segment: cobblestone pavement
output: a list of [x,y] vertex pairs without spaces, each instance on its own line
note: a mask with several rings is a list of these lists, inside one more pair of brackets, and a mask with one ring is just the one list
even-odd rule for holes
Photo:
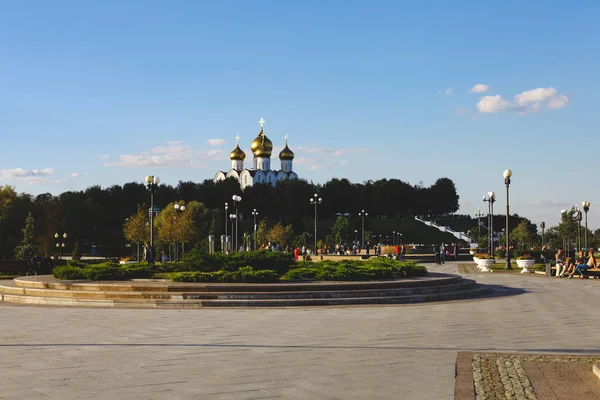
[[[599,280],[570,280],[518,274],[482,273],[467,276],[494,287],[495,293],[521,293],[482,299],[417,305],[260,309],[144,310],[58,308],[0,305],[0,398],[27,399],[81,399],[90,398],[123,399],[248,399],[271,398],[298,399],[454,399],[455,367],[458,354],[463,352],[480,353],[479,365],[491,362],[489,355],[497,352],[521,355],[527,353],[600,355],[600,343],[597,339],[600,308],[594,305],[600,289]],[[521,379],[521,387],[536,386],[533,379],[528,384],[519,374],[519,364],[508,357],[507,375]],[[441,266],[428,265],[431,271],[456,272],[457,264],[449,262]]]

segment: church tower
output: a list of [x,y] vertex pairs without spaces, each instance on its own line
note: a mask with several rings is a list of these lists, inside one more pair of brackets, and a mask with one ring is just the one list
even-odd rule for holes
[[289,174],[289,173],[293,172],[292,165],[293,160],[294,158],[294,154],[288,146],[288,137],[289,136],[285,135],[285,139],[286,143],[284,149],[280,152],[279,157],[281,161],[281,170]]
[[246,156],[239,146],[239,136],[240,135],[236,136],[236,147],[230,154],[230,158],[232,162],[232,169],[237,171],[240,172],[244,169],[243,167],[243,163]]
[[254,156],[254,169],[266,171],[270,171],[270,159],[273,149],[273,145],[270,139],[266,135],[263,130],[264,120],[262,117],[259,122],[261,129],[259,135],[252,141],[251,146],[251,150]]

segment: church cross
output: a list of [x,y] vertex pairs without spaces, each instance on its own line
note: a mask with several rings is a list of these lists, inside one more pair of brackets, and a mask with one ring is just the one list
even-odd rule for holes
[[236,144],[240,145],[239,144],[239,140],[240,138],[238,134],[236,137]]
[[259,122],[261,129],[263,128],[265,121],[261,116],[261,120],[260,118]]

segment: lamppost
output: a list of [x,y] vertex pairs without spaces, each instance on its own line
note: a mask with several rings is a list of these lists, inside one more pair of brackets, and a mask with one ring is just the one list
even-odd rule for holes
[[542,252],[544,249],[544,234],[545,226],[545,222],[541,222],[540,225],[542,232]]
[[146,183],[147,183],[147,187],[151,194],[150,219],[150,247],[152,255],[154,256],[153,242],[154,238],[154,194],[158,185],[160,182],[160,178],[157,176],[148,175],[145,179]]
[[396,231],[393,231],[393,246],[397,245],[396,244],[395,240],[396,238]]
[[574,209],[573,215],[574,219],[578,222],[577,241],[578,252],[579,251],[581,251],[581,229],[582,213],[578,206],[575,206],[575,211]]
[[231,213],[229,216],[231,220],[231,224],[232,240],[232,252],[237,251],[235,250],[237,249],[233,248],[235,243],[233,240],[234,230],[234,225],[236,221],[236,214]]
[[257,249],[257,218],[259,214],[260,213],[256,210],[258,209],[253,209],[252,213],[254,220],[254,251],[258,250]]
[[[67,233],[63,233],[63,235],[59,235],[59,233],[55,233],[54,238],[55,236],[55,239],[59,240],[56,244],[56,246],[59,252],[59,259],[61,259],[62,255],[62,250],[65,246],[66,245],[65,243],[68,236],[67,237]],[[60,238],[62,237],[63,242],[60,242]]]
[[399,233],[400,246],[404,245],[403,244],[403,234],[401,233]]
[[354,243],[357,244],[358,244],[357,236],[358,232],[359,231],[355,229],[354,231],[355,235],[355,238]]
[[493,204],[495,201],[495,194],[493,191],[489,191],[487,196],[482,197],[484,202],[488,202],[488,230],[489,250],[489,254],[492,255],[493,253],[493,245],[494,247],[493,241],[494,237],[493,226]]
[[322,203],[323,200],[315,193],[313,197],[309,201],[311,205],[314,205],[314,254],[316,257],[317,253],[317,205]]
[[583,209],[585,213],[585,234],[584,232],[585,238],[585,246],[586,252],[588,249],[588,243],[587,236],[588,230],[587,219],[587,215],[590,207],[590,203],[589,201],[586,201],[582,202]]
[[235,195],[233,195],[232,198],[234,205],[236,209],[235,216],[235,229],[236,227],[235,236],[235,245],[236,251],[239,251],[238,242],[238,216],[239,204],[242,200],[241,196]]
[[[175,245],[175,257],[176,261],[179,261],[179,255],[178,253],[179,249],[178,245],[179,231],[178,226],[175,226],[175,234],[176,238]],[[185,211],[186,207],[183,205],[176,204],[175,203],[174,208],[176,212],[176,220],[179,215]],[[184,253],[184,246],[185,244],[183,242],[183,248],[182,253]]]
[[228,204],[229,203],[225,202],[225,208],[224,206],[225,212],[225,245],[224,252],[226,255],[229,251],[229,247],[228,242],[229,242],[228,237],[228,224],[227,220]]
[[364,242],[365,235],[364,230],[364,220],[365,216],[368,216],[368,213],[363,210],[357,214],[362,218],[362,236],[361,245],[361,249],[365,249]]
[[475,214],[476,219],[477,217],[478,225],[478,233],[480,237],[481,231],[481,222],[480,220],[485,214],[479,209],[478,208]]
[[[509,226],[509,186],[511,182],[512,171],[510,169],[506,169],[503,174],[506,188],[506,225],[505,229],[506,245],[505,259],[506,259],[505,270],[511,270],[512,268],[510,261],[510,254],[509,239],[510,235]],[[523,268],[521,272],[527,271],[527,268]]]
[[[563,248],[564,248],[567,255],[567,257],[569,257],[568,242],[568,241],[564,235],[563,236]],[[561,218],[562,220],[562,216],[567,215],[567,211],[566,209],[562,209],[561,212]]]

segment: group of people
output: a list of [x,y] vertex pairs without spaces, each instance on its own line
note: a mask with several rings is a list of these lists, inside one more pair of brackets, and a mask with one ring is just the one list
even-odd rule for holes
[[447,248],[444,242],[440,246],[434,245],[434,249],[435,259],[436,265],[444,264],[447,259],[450,260],[451,256],[455,262],[459,260],[459,251],[460,247],[458,243],[451,244]]
[[29,267],[30,269],[28,273],[37,275],[38,272],[43,273],[48,272],[53,270],[54,264],[52,259],[49,253],[45,253],[43,257],[38,256],[35,252],[30,260]]
[[580,250],[577,258],[566,257],[562,249],[559,248],[555,256],[556,262],[556,277],[568,276],[568,278],[573,278],[575,274],[578,274],[580,279],[582,279],[586,277],[587,270],[591,268],[598,268],[598,266],[593,249],[588,250],[588,256],[586,261],[583,250]]

